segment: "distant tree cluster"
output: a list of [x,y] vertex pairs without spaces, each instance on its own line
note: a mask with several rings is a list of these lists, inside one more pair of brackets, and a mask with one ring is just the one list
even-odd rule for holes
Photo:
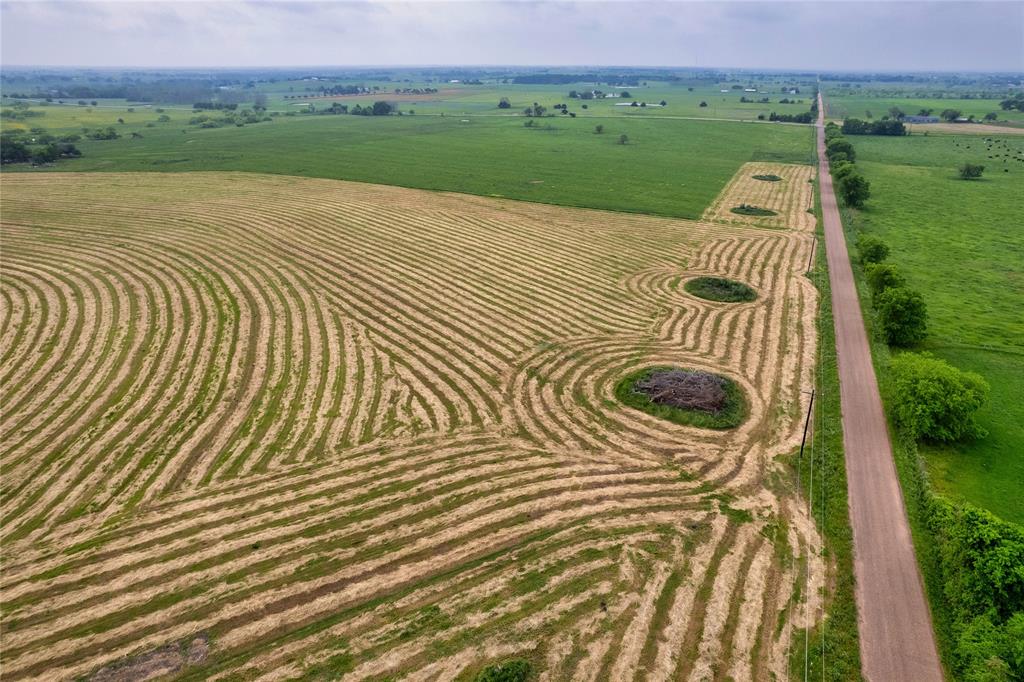
[[232,111],[238,109],[238,103],[227,103],[219,101],[198,101],[192,104],[194,110],[227,110]]
[[72,142],[55,139],[52,135],[40,134],[35,137],[27,137],[23,135],[6,134],[0,137],[0,164],[5,165],[23,163],[42,164],[55,162],[61,159],[76,158],[81,156],[81,152]]
[[907,134],[907,129],[905,125],[901,120],[894,118],[884,118],[879,120],[867,121],[854,118],[849,118],[844,121],[841,129],[843,134],[850,135],[871,135],[894,136],[902,136]]
[[526,107],[523,111],[523,114],[528,117],[534,117],[538,118],[544,116],[546,112],[546,108],[535,101],[531,106]]
[[1001,101],[1000,104],[1001,109],[1006,110],[1013,110],[1024,111],[1024,92],[1020,92],[1015,94],[1008,98]]
[[779,114],[774,111],[770,113],[768,120],[777,122],[798,123],[802,123],[806,124],[815,122],[817,117],[815,113],[809,112],[804,112],[797,114]]

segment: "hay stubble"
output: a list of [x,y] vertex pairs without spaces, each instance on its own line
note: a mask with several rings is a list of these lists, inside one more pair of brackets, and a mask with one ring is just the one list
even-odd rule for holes
[[[454,676],[500,656],[528,655],[548,679],[702,678],[717,670],[761,678],[782,677],[791,636],[804,604],[791,600],[800,560],[820,542],[788,490],[771,482],[775,457],[796,445],[814,358],[816,293],[800,272],[812,242],[805,220],[774,230],[578,210],[340,182],[234,174],[14,175],[3,179],[2,395],[3,639],[5,676],[13,680],[75,677],[201,634],[211,642],[205,661],[178,671],[186,677],[300,677],[342,654],[353,678]],[[658,365],[686,366],[733,375],[751,399],[748,421],[725,434],[669,423],[616,403],[613,385],[627,372]],[[702,275],[736,278],[757,288],[758,300],[734,306],[696,299],[679,290],[678,281]],[[789,519],[781,553],[762,532],[776,519]],[[753,520],[725,513],[719,493]]]

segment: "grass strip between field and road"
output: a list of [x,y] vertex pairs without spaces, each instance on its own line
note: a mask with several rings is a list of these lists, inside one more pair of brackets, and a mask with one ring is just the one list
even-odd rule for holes
[[814,406],[803,456],[794,455],[787,468],[802,493],[812,506],[812,515],[823,538],[823,553],[834,572],[826,581],[826,616],[816,628],[794,637],[794,647],[790,654],[791,679],[861,680],[857,610],[854,589],[852,534],[849,516],[835,335],[831,293],[821,217],[820,195],[815,191],[816,241],[813,268],[806,273],[819,291],[818,338],[818,365],[816,373]]

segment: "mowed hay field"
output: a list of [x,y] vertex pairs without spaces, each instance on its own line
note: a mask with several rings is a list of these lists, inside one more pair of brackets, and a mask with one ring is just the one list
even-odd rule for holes
[[[818,536],[775,458],[798,447],[815,361],[816,290],[804,275],[814,233],[627,215],[327,180],[225,173],[165,174],[4,175],[2,208],[3,268],[0,326],[2,392],[3,666],[6,679],[132,679],[163,672],[189,679],[459,679],[507,657],[528,658],[542,679],[784,679],[795,630],[818,622],[825,573]],[[709,431],[663,421],[614,401],[617,379],[647,365],[679,365],[724,373],[745,390],[751,415],[734,430]],[[715,303],[688,296],[681,284],[700,274],[735,278],[759,292],[750,303]]]
[[[812,178],[815,168],[805,165],[751,162],[744,164],[703,215],[704,220],[770,227],[794,228],[813,231],[816,223],[814,212],[814,196]],[[745,204],[773,211],[775,215],[758,216],[733,213],[732,209]],[[755,176],[780,178],[777,180],[763,180]]]

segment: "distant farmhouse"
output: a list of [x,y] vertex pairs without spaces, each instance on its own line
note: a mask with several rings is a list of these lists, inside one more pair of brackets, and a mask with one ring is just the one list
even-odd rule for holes
[[941,119],[936,116],[905,115],[902,120],[906,123],[938,123]]

